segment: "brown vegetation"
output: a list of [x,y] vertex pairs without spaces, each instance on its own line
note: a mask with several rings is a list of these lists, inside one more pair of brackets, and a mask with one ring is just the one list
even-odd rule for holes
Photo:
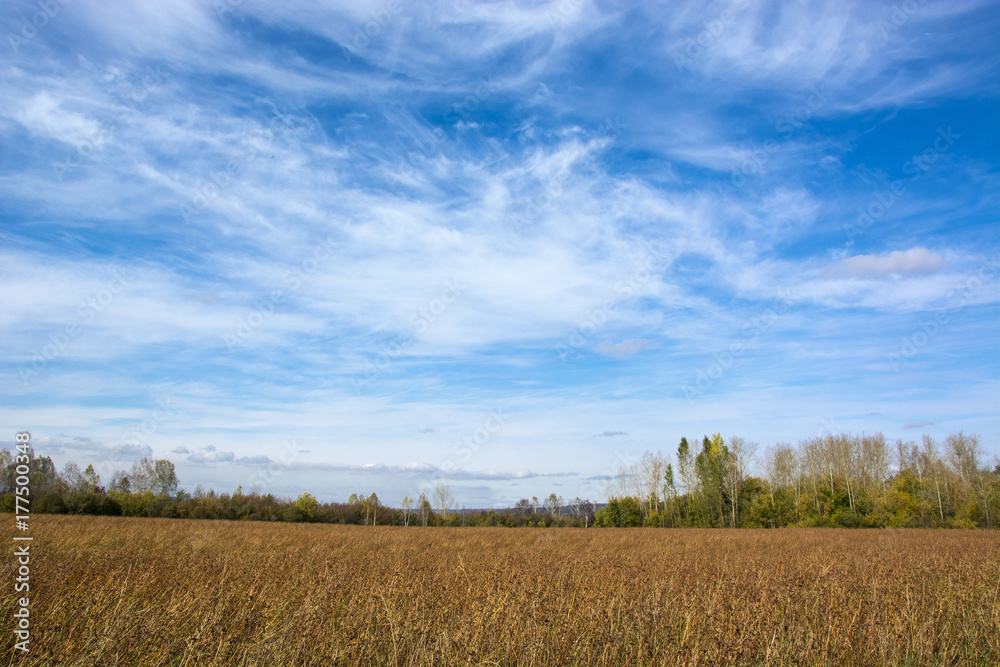
[[[12,657],[12,664],[55,665],[668,665],[676,664],[994,665],[1000,652],[1000,534],[990,531],[788,529],[774,531],[403,528],[68,516],[32,517],[32,651],[26,658]],[[10,592],[2,598],[2,632],[10,647],[14,597]],[[14,559],[8,556],[1,565],[5,582],[14,580]]]

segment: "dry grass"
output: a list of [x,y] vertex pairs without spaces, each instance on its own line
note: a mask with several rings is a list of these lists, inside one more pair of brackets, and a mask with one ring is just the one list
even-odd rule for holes
[[[997,665],[1000,654],[1000,533],[975,531],[797,530],[769,531],[400,528],[83,517],[34,516],[32,572],[32,653],[11,663],[45,665],[708,665],[731,664],[888,665]],[[2,633],[10,647],[14,595],[2,599]],[[5,581],[13,581],[13,557],[0,564]]]

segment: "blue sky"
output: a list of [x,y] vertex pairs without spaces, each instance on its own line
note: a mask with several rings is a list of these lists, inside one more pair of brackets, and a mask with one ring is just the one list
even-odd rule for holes
[[231,490],[241,483],[286,496],[309,490],[325,501],[374,490],[389,505],[445,479],[466,506],[505,505],[530,495],[602,496],[601,478],[649,450],[675,451],[678,440],[720,432],[768,445],[835,432],[883,432],[890,441],[977,431],[990,457],[1000,453],[1000,271],[997,4],[986,2],[726,2],[613,3],[567,0],[554,2],[139,2],[3,3],[0,55],[0,316],[3,431],[31,430],[38,452],[109,472],[147,454],[174,460],[183,486]]

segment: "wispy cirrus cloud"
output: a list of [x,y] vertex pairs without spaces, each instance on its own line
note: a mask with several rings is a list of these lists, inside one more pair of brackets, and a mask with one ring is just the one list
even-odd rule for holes
[[[1000,430],[995,410],[967,392],[992,388],[998,281],[975,273],[994,252],[996,14],[989,2],[924,3],[902,25],[883,26],[893,3],[675,3],[637,7],[580,1],[408,5],[379,19],[377,34],[358,40],[382,5],[243,2],[222,11],[202,2],[101,7],[72,3],[0,67],[0,157],[2,330],[6,397],[0,416],[13,429],[32,425],[57,453],[111,461],[149,453],[176,458],[185,484],[236,484],[263,466],[281,463],[282,439],[294,435],[301,475],[274,484],[316,483],[331,498],[350,492],[358,474],[392,496],[413,491],[400,461],[445,461],[487,406],[513,405],[514,417],[454,482],[485,505],[540,494],[577,460],[583,477],[607,468],[609,438],[627,433],[639,448],[722,428],[761,441],[809,436],[813,423],[747,407],[767,396],[800,416],[816,411],[859,416],[844,428],[887,430],[925,413],[938,433],[964,414],[989,442]],[[954,315],[901,384],[883,374],[886,353],[941,308]],[[124,430],[146,418],[164,377],[183,409],[137,445],[115,444]],[[677,407],[684,387],[738,343],[740,353],[697,405]],[[913,164],[941,126],[963,136],[913,182]],[[845,250],[842,227],[876,204],[884,209]],[[19,0],[0,11],[9,26],[38,7]],[[304,449],[312,466],[332,465],[325,478],[307,476]],[[358,394],[350,382],[377,370]],[[623,431],[602,431],[611,417]],[[575,355],[558,355],[571,338]]]

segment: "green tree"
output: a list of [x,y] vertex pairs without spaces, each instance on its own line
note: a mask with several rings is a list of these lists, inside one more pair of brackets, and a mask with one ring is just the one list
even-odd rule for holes
[[316,498],[311,494],[307,492],[302,492],[296,499],[293,505],[293,520],[298,521],[311,521],[314,519],[316,510],[319,504]]
[[595,525],[607,527],[634,527],[642,525],[642,510],[639,501],[629,495],[621,498],[611,498],[605,507],[598,511],[595,520]]
[[726,472],[729,453],[721,434],[716,433],[710,440],[706,435],[703,441],[703,448],[696,458],[695,466],[702,498],[702,505],[705,511],[706,525],[725,525]]
[[87,468],[84,471],[84,477],[88,485],[93,488],[100,487],[101,485],[101,478],[99,474],[97,474],[92,464],[88,464]]
[[177,493],[179,484],[174,465],[171,461],[164,459],[157,459],[153,464],[153,468],[151,482],[151,489],[155,494],[171,496]]

